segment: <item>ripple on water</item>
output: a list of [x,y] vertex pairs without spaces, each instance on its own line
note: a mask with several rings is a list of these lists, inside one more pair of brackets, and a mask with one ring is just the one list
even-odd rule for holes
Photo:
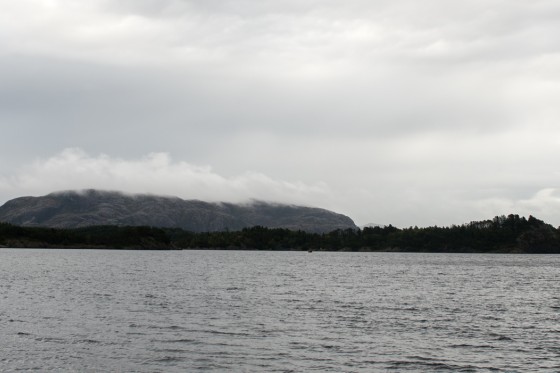
[[215,371],[326,372],[440,371],[445,372],[512,371],[558,371],[560,310],[559,293],[560,257],[548,256],[453,254],[336,253],[254,252],[216,251],[141,252],[58,250],[2,250],[0,264],[0,320],[5,338],[0,339],[2,369],[9,371],[126,371],[151,372]]

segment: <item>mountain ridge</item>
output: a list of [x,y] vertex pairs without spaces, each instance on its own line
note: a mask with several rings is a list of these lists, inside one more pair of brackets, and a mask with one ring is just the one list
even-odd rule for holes
[[321,208],[257,201],[241,204],[222,202],[208,202],[197,200],[186,200],[178,197],[147,194],[129,194],[118,191],[87,189],[78,191],[72,190],[55,192],[39,197],[21,197],[10,200],[0,207],[0,221],[28,227],[75,228],[99,225],[135,226],[139,225],[167,228],[179,228],[195,232],[237,230],[254,226],[261,226],[269,228],[283,228],[321,233],[339,229],[358,229],[350,217]]

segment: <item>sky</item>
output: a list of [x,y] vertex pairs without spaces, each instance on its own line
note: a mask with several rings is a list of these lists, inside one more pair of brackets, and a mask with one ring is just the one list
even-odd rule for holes
[[177,196],[187,199],[240,202],[254,199],[327,208],[350,216],[358,224],[392,224],[399,227],[461,224],[505,214],[533,215],[556,226],[560,225],[560,4],[555,0],[420,0],[199,0],[0,0],[0,204],[18,196],[41,195],[60,190],[92,188]]

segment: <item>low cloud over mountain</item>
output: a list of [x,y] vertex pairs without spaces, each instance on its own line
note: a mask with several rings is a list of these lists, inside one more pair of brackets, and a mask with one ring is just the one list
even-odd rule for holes
[[219,203],[211,203],[195,200],[185,200],[175,197],[166,197],[150,195],[128,195],[123,193],[92,190],[53,193],[42,197],[22,197],[9,201],[0,208],[0,221],[26,226],[41,226],[63,228],[72,228],[96,225],[143,225],[159,227],[175,227],[196,232],[212,231],[235,230],[258,225],[273,228],[284,228],[314,232],[326,232],[338,229],[357,228],[349,217],[323,209],[291,205],[275,204],[257,201],[245,204]]

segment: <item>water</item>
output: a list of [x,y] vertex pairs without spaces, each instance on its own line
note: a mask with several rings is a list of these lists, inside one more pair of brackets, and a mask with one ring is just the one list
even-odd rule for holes
[[222,251],[126,251],[1,249],[0,254],[0,371],[182,372],[211,371],[324,372],[446,371],[455,372],[513,371],[517,372],[560,371],[560,256],[522,255],[278,252]]

